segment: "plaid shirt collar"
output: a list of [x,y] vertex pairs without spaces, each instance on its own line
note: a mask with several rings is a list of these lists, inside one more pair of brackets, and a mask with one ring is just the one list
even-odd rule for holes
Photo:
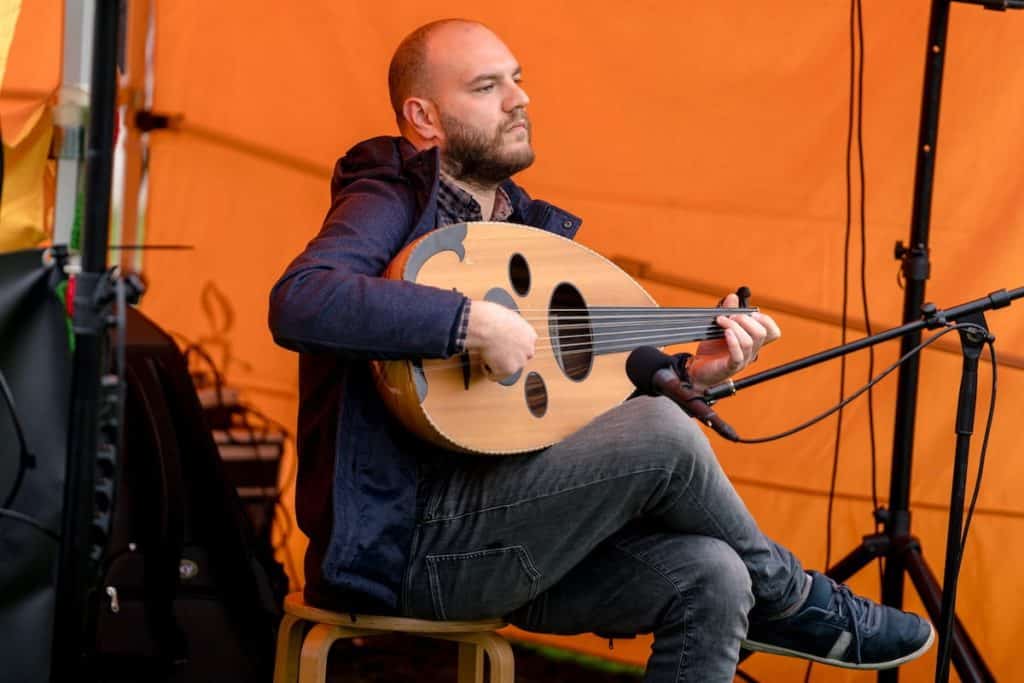
[[[473,196],[459,187],[443,172],[439,178],[437,227],[467,222],[483,221],[481,208]],[[460,314],[454,341],[451,351],[455,354],[465,353],[471,302],[470,298],[466,298]],[[508,221],[513,211],[511,200],[503,188],[497,188],[494,206],[490,220],[503,222]]]
[[[438,227],[459,223],[480,221],[484,220],[480,206],[473,196],[455,184],[450,177],[441,173],[438,195]],[[508,221],[513,211],[512,203],[505,190],[499,186],[497,189],[493,211],[489,220],[504,222]]]

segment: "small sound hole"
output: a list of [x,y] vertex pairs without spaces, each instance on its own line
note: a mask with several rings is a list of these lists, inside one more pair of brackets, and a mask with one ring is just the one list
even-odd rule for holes
[[524,384],[525,396],[528,407],[530,411],[535,417],[539,418],[545,415],[548,404],[548,398],[545,383],[539,374],[535,372],[530,372]]
[[509,276],[512,287],[519,296],[524,296],[529,292],[531,284],[531,277],[529,267],[525,258],[521,254],[517,253],[511,257],[509,264]]

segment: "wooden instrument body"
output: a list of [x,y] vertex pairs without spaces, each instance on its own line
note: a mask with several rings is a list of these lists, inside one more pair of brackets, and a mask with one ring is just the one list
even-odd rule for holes
[[484,222],[453,225],[432,232],[406,247],[389,267],[384,276],[447,289],[456,289],[473,300],[486,299],[519,310],[534,327],[538,336],[536,355],[513,381],[499,383],[486,378],[478,358],[424,359],[420,361],[374,361],[375,376],[381,396],[404,425],[422,438],[451,450],[480,454],[506,454],[531,451],[556,443],[629,396],[634,389],[623,367],[630,348],[588,354],[584,344],[565,336],[565,330],[586,331],[575,320],[553,321],[550,310],[569,311],[590,306],[656,307],[656,303],[632,278],[604,257],[570,240],[542,230],[513,224]]

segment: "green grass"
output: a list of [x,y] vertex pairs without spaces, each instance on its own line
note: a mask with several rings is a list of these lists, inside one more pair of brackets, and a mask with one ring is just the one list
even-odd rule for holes
[[641,678],[645,672],[643,667],[617,662],[610,661],[596,656],[554,647],[516,641],[516,647],[529,650],[554,661],[570,661],[587,668],[612,674],[622,674],[631,675]]

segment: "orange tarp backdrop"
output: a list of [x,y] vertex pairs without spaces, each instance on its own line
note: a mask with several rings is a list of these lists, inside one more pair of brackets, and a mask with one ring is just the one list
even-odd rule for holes
[[[649,276],[640,280],[663,305],[707,305],[743,283],[780,321],[785,337],[761,354],[762,369],[835,345],[842,336],[833,320],[842,309],[850,68],[849,3],[782,0],[771,3],[446,3],[443,10],[421,2],[156,2],[154,109],[184,116],[181,130],[152,133],[147,238],[152,243],[192,243],[192,252],[150,252],[145,261],[150,287],[142,308],[181,336],[213,342],[230,384],[283,424],[295,424],[297,358],[274,346],[266,327],[268,290],[290,260],[315,233],[328,206],[328,178],[334,160],[356,141],[395,130],[385,91],[390,52],[410,29],[441,16],[465,16],[487,22],[504,38],[523,64],[539,160],[519,179],[533,193],[585,217],[579,241],[614,259],[645,263]],[[952,10],[931,232],[932,269],[927,298],[944,307],[1024,283],[1024,181],[1018,160],[1024,157],[1024,70],[1018,59],[1024,39],[1024,15],[957,5]],[[864,2],[865,56],[863,143],[866,159],[866,272],[871,321],[876,330],[899,324],[903,298],[892,244],[908,237],[929,1]],[[999,681],[1024,680],[1014,660],[1024,622],[1022,453],[1018,432],[1024,389],[1024,305],[988,314],[1001,354],[998,410],[978,509],[964,559],[958,611]],[[716,442],[722,462],[766,532],[818,569],[825,563],[826,507],[836,430],[834,418],[788,439],[757,447]],[[933,570],[941,576],[954,443],[953,425],[960,361],[954,334],[923,354],[912,490],[913,525]],[[741,393],[718,407],[743,436],[780,432],[837,401],[840,365],[834,362]],[[873,531],[868,403],[860,399],[844,412],[831,552],[833,562]],[[878,492],[887,498],[896,375],[874,392]],[[743,666],[761,681],[803,680],[803,663],[759,654]],[[622,641],[610,653],[603,640],[581,637],[554,641],[638,663],[646,658],[648,640]],[[858,196],[854,191],[850,311],[860,319]],[[904,681],[931,681],[936,650],[905,669]],[[869,681],[874,675],[816,667],[812,680]],[[847,363],[847,390],[864,383],[868,355],[860,353]],[[857,591],[878,595],[878,570],[872,565],[851,580]],[[972,484],[992,367],[984,362]],[[897,344],[878,347],[876,370],[895,360]],[[301,559],[302,541],[295,535],[287,549]],[[920,608],[908,583],[907,605]]]
[[[47,107],[59,83],[61,47],[61,5],[54,2],[15,2],[0,0],[0,128],[3,134],[4,162],[3,205],[0,211],[0,252],[34,246],[45,236],[45,231],[51,227],[53,164],[47,162],[52,133],[52,116]],[[13,40],[8,40],[13,29]]]

